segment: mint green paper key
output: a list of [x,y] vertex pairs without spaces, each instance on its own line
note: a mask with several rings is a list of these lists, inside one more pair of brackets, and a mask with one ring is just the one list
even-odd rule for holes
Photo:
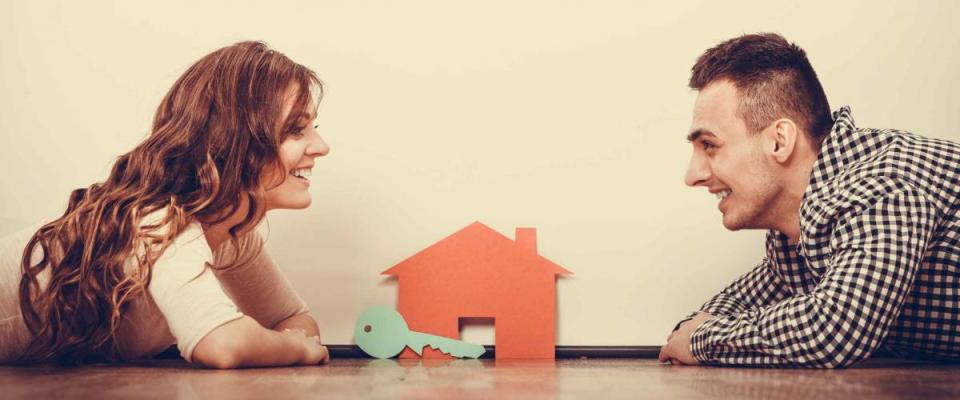
[[397,311],[385,307],[375,306],[369,308],[362,313],[356,323],[354,336],[357,344],[363,351],[374,357],[383,359],[397,356],[405,347],[409,347],[420,356],[424,347],[428,346],[451,356],[462,358],[477,358],[486,351],[482,345],[473,344],[440,336],[411,331],[402,316]]

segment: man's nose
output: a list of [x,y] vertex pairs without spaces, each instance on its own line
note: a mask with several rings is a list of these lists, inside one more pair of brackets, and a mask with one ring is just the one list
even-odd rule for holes
[[712,175],[709,165],[703,158],[692,155],[685,176],[685,185],[692,187],[705,185]]

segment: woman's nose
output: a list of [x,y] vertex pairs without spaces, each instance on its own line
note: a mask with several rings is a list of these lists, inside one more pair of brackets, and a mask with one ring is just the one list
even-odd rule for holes
[[313,157],[319,157],[327,155],[329,153],[330,149],[329,145],[317,134],[314,139],[307,148],[307,155]]

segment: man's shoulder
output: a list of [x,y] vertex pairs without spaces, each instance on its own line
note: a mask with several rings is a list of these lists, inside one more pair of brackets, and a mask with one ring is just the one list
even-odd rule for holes
[[933,207],[929,211],[942,215],[950,213],[960,201],[960,145],[951,141],[926,137],[898,129],[879,129],[854,127],[831,139],[816,167],[822,169],[814,172],[817,177],[805,195],[801,208],[801,225],[805,235],[812,237],[831,232],[833,226],[846,218],[858,215],[891,197],[908,195],[914,198],[904,206],[917,207],[922,203]]
[[822,185],[823,189],[807,200],[827,203],[837,207],[848,208],[852,206],[870,204],[881,198],[906,191],[910,191],[930,199],[943,208],[956,203],[960,193],[954,187],[960,179],[960,145],[951,141],[926,137],[901,130],[887,129],[858,128],[851,133],[853,137],[844,148],[834,150],[845,153],[845,166]]

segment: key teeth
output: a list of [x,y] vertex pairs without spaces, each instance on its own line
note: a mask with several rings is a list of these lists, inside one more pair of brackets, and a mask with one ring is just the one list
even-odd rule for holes
[[[463,358],[464,357],[459,357],[452,354],[443,350],[439,347],[428,344],[427,347],[441,352],[443,354],[448,355],[459,358]],[[473,355],[468,355],[464,356],[467,358],[471,358],[475,359],[479,358],[482,354],[484,354],[486,350],[484,348],[480,353],[475,356]]]
[[[423,355],[423,347],[420,347],[418,348],[414,346],[406,346],[409,348],[417,354],[417,355],[422,357]],[[429,346],[430,345],[426,346],[429,347]]]

